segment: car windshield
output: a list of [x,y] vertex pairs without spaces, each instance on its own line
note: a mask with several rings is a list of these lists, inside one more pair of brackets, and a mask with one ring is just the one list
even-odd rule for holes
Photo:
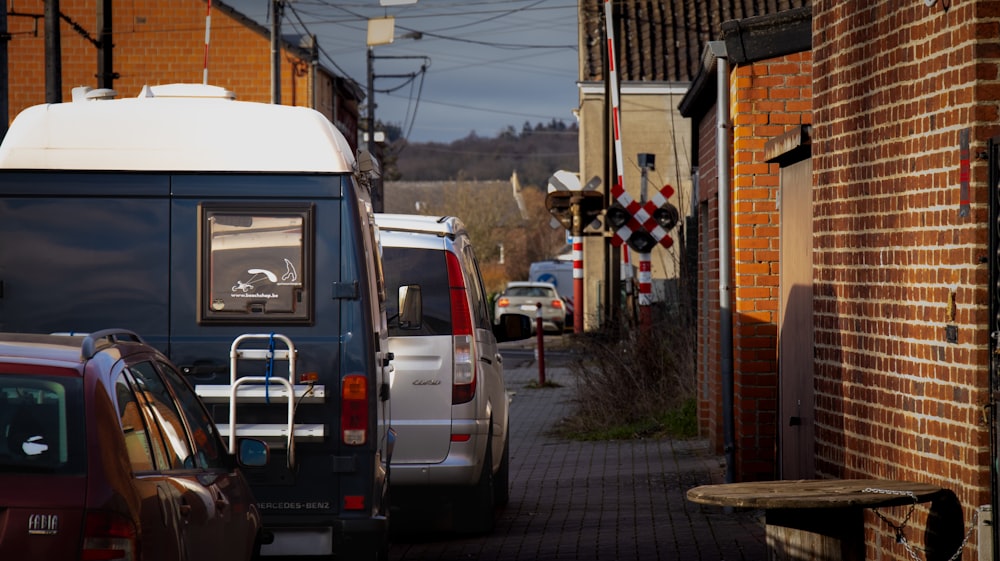
[[528,286],[518,286],[516,287],[508,287],[504,294],[505,296],[522,297],[535,297],[550,298],[554,297],[552,290],[546,287]]
[[0,375],[0,471],[8,473],[40,473],[83,474],[85,467],[85,447],[82,384],[80,379],[57,376],[50,377],[29,375]]

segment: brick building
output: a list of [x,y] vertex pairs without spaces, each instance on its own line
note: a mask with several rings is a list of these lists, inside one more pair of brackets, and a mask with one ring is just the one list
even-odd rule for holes
[[[1000,105],[1000,1],[945,2],[836,2],[814,1],[813,251],[815,310],[816,469],[821,476],[918,480],[948,488],[948,496],[914,515],[916,525],[946,545],[942,553],[949,556],[981,505],[996,504],[996,443],[990,441],[996,425],[997,334],[997,198],[995,137],[1000,131],[997,112]],[[905,559],[890,530],[874,522],[869,525],[869,552],[885,550]]]
[[[625,190],[633,200],[640,201],[641,169],[638,163],[638,154],[653,154],[656,168],[649,175],[649,188],[654,192],[669,183],[678,193],[669,201],[680,209],[681,225],[670,233],[675,245],[667,249],[657,245],[650,255],[654,302],[674,302],[678,297],[677,283],[687,249],[683,241],[692,235],[685,230],[695,199],[690,150],[691,132],[677,108],[700,67],[702,45],[717,35],[723,21],[767,14],[808,5],[809,0],[764,0],[756,3],[743,0],[622,0],[612,2],[613,25],[618,63],[616,70],[620,84],[620,126]],[[610,143],[606,94],[604,86],[607,49],[604,0],[579,0],[580,177],[583,184],[593,177],[610,178],[610,162],[615,158]],[[620,262],[628,258],[627,247],[613,249],[603,237],[584,237],[585,326],[588,330],[605,323],[620,301],[621,285],[614,282],[619,276]],[[605,180],[601,187],[610,190],[610,181]]]
[[[732,350],[732,449],[735,480],[808,477],[913,481],[941,486],[945,491],[929,504],[865,512],[866,559],[952,558],[968,537],[961,559],[995,558],[996,526],[982,523],[983,506],[997,510],[997,415],[1000,315],[1000,123],[1000,2],[839,2],[813,1],[809,41],[796,50],[794,40],[774,41],[794,11],[768,21],[733,20],[707,48],[701,83],[697,78],[680,108],[693,121],[700,201],[699,302],[709,301],[700,324],[699,368],[703,427],[714,442],[725,445],[726,421],[718,409],[724,405],[726,346]],[[725,222],[730,220],[732,325],[728,331],[718,302],[726,296],[719,274]],[[728,176],[731,206],[721,216],[716,195]],[[716,122],[721,100],[731,136],[719,143]],[[728,93],[721,97],[711,86],[721,64]],[[754,42],[766,48],[760,57],[746,56]],[[767,469],[767,447],[773,446],[773,471]],[[745,40],[731,41],[738,29]],[[897,540],[901,525],[906,544]]]
[[[788,232],[779,208],[781,165],[766,156],[768,144],[793,128],[811,123],[811,20],[809,7],[723,23],[720,40],[707,44],[701,70],[680,105],[681,114],[691,119],[693,156],[698,181],[697,244],[699,414],[703,430],[719,452],[727,452],[729,480],[770,480],[779,474],[779,362],[778,358],[779,304],[783,297],[780,262],[782,234],[800,236],[802,231]],[[720,195],[726,193],[729,210],[720,221]],[[796,434],[811,429],[811,415],[796,414],[807,419],[804,427],[797,427]],[[806,333],[798,331],[796,345],[807,343]],[[731,246],[718,243],[727,231]],[[719,128],[720,106],[723,120],[732,126]],[[719,159],[719,142],[728,147]],[[798,447],[786,456],[801,457]],[[806,470],[797,477],[811,477],[813,472]],[[720,92],[720,79],[727,85]],[[727,287],[720,281],[725,274]]]
[[[138,0],[129,2],[111,1],[112,54],[110,72],[114,73],[113,87],[121,98],[137,95],[142,86],[180,82],[201,83],[204,79],[207,5],[205,0]],[[223,2],[213,0],[208,58],[208,82],[235,92],[240,101],[271,102],[271,30],[262,27]],[[364,96],[360,87],[351,80],[337,75],[318,64],[311,38],[286,37],[281,43],[280,88],[282,104],[311,107],[326,115],[356,149],[358,134],[358,105]],[[46,102],[45,0],[18,0],[7,5],[9,74],[8,93],[9,119],[28,106]],[[102,83],[99,78],[100,32],[96,23],[100,0],[61,0],[59,34],[61,69],[61,100],[69,101],[72,88],[79,86],[99,87]]]

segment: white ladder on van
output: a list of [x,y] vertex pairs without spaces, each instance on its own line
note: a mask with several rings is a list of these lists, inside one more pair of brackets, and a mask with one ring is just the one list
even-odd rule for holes
[[[286,336],[278,334],[242,334],[233,341],[230,351],[230,385],[201,384],[195,387],[196,392],[205,404],[220,403],[229,403],[229,423],[216,423],[221,436],[228,437],[229,453],[236,454],[236,440],[239,436],[259,438],[276,447],[287,448],[289,467],[294,466],[294,447],[296,441],[322,441],[325,435],[325,426],[321,423],[297,424],[295,420],[296,407],[300,402],[325,403],[325,386],[313,383],[295,384],[297,352],[292,341]],[[287,421],[283,424],[251,423],[237,423],[237,404],[258,404],[269,403],[287,406]],[[240,376],[237,371],[240,361],[270,361],[269,369],[273,370],[274,361],[288,361],[288,378],[277,376]],[[246,343],[267,341],[268,348],[247,348]],[[276,343],[281,343],[285,348],[274,348]]]

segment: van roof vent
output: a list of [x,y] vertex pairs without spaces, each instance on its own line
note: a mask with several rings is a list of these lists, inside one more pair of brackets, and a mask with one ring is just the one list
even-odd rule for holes
[[221,87],[202,84],[188,83],[174,83],[176,84],[154,85],[156,86],[144,85],[137,98],[209,98],[235,100],[236,96],[234,92]]
[[86,86],[80,86],[72,89],[72,101],[77,102],[100,100],[110,100],[117,97],[117,91],[109,88],[102,88],[96,89]]

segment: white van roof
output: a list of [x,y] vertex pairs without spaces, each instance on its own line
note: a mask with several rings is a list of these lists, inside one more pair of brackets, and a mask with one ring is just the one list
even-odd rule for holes
[[460,218],[452,216],[437,216],[383,213],[375,213],[375,221],[380,230],[414,232],[430,233],[453,236],[466,229]]
[[352,172],[355,166],[355,157],[345,138],[321,113],[309,108],[236,101],[234,93],[219,87],[196,84],[170,84],[162,86],[145,86],[137,98],[114,100],[112,90],[74,89],[73,102],[32,106],[20,113],[12,123],[0,147],[0,168],[30,169],[153,171],[322,172]]

